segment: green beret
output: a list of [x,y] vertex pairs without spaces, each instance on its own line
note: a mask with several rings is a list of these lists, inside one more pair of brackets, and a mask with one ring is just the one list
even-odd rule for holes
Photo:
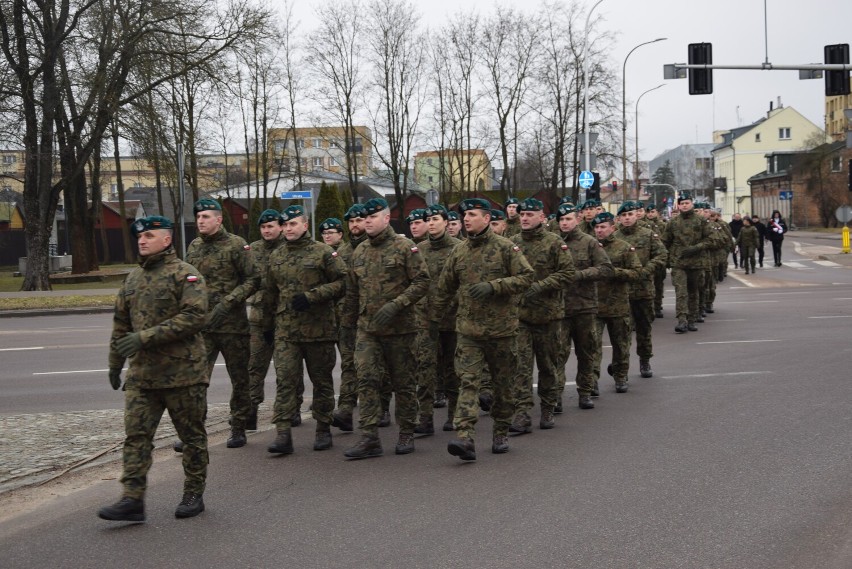
[[572,198],[569,196],[565,196],[560,199],[560,205],[563,204],[569,203],[573,206]]
[[341,232],[343,231],[342,223],[339,219],[335,218],[328,218],[320,224],[320,231],[335,230]]
[[426,209],[428,217],[439,215],[443,217],[446,221],[449,217],[449,213],[443,205],[439,204],[434,204]]
[[528,198],[523,201],[519,206],[519,211],[543,211],[544,205],[541,201],[533,198]]
[[452,220],[459,221],[460,219],[458,213],[454,211],[449,211],[447,214],[447,218],[448,220]]
[[580,210],[584,210],[594,208],[598,206],[599,204],[593,199],[589,199],[582,203],[579,207]]
[[272,209],[265,209],[261,214],[258,220],[258,225],[262,224],[277,221],[280,225],[281,221],[281,215],[279,211]]
[[679,203],[683,201],[688,200],[692,201],[691,200],[693,199],[691,193],[687,191],[682,191],[678,194],[677,201]]
[[547,218],[548,220],[552,220],[556,219],[556,214],[554,213],[550,213]]
[[644,209],[645,207],[644,203],[641,201],[635,201],[634,204],[636,209]]
[[131,225],[131,230],[134,235],[135,236],[145,231],[160,229],[173,229],[173,224],[171,220],[165,217],[155,215],[138,219]]
[[202,211],[222,211],[221,204],[217,200],[210,198],[203,198],[194,203],[193,209],[194,215]]
[[303,207],[299,205],[291,205],[284,210],[281,215],[282,221],[288,221],[306,215]]
[[427,210],[422,208],[418,208],[413,210],[412,210],[406,218],[407,223],[411,224],[414,221],[418,220],[425,221],[428,216]]
[[634,211],[638,208],[636,202],[629,201],[625,201],[618,209],[617,214],[620,215],[626,212]]
[[507,219],[506,218],[504,211],[497,209],[491,209],[490,212],[492,221],[503,220]]
[[645,206],[646,211],[656,210],[656,207],[654,203],[650,203]]
[[511,197],[506,201],[504,205],[504,209],[510,205],[512,204],[516,204],[517,206],[521,202],[517,199],[519,198]]
[[364,207],[366,214],[369,215],[388,209],[388,205],[387,201],[381,198],[373,198],[364,203]]
[[349,209],[344,215],[344,220],[348,221],[354,218],[366,218],[366,210],[362,204],[353,204]]
[[560,205],[557,210],[557,214],[559,218],[570,213],[575,213],[579,211],[579,208],[570,202],[567,202]]
[[489,202],[487,200],[480,198],[471,198],[463,200],[459,205],[459,208],[462,213],[471,210],[477,209],[484,210],[490,213],[491,209]]
[[591,222],[593,226],[601,223],[610,222],[614,222],[614,216],[610,213],[606,211],[599,213],[595,216]]

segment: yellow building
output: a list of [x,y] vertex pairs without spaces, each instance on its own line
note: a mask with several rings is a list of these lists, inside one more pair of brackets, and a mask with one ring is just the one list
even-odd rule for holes
[[491,174],[492,170],[490,161],[484,150],[478,149],[467,150],[455,149],[446,149],[442,151],[426,151],[417,153],[414,158],[415,162],[415,182],[423,188],[453,193],[469,193],[491,191],[492,182]]
[[24,151],[20,150],[4,149],[0,151],[0,191],[13,191],[19,193],[23,193],[24,161]]
[[767,116],[749,125],[725,131],[714,133],[714,141],[719,142],[712,152],[714,165],[715,191],[715,206],[722,208],[723,215],[727,217],[736,213],[748,213],[752,212],[751,191],[747,181],[750,177],[767,170],[767,154],[794,151],[803,149],[807,140],[817,134],[825,136],[823,130],[791,107],[782,107],[770,109]]
[[844,110],[852,109],[852,94],[847,95],[835,96],[825,98],[825,105],[826,109],[825,116],[825,131],[827,136],[834,140],[845,140],[846,133],[849,129],[849,122],[846,118]]
[[[269,147],[273,164],[273,172],[296,173],[296,144],[299,148],[299,157],[303,173],[325,171],[343,175],[347,175],[346,158],[347,145],[344,127],[307,127],[294,129],[284,128],[273,128],[268,131]],[[351,137],[350,146],[354,151],[358,176],[369,176],[372,169],[373,142],[370,129],[365,126],[354,126],[355,135]]]

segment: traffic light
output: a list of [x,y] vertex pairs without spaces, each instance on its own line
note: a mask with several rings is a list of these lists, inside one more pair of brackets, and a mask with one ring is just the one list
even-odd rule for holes
[[613,194],[617,193],[618,189],[618,182],[616,181],[612,181],[612,192]]
[[[825,92],[826,96],[831,96],[846,95],[850,94],[850,78],[849,71],[842,70],[838,71],[831,71],[827,70],[825,73]],[[824,47],[824,62],[828,64],[847,64],[850,62],[849,53],[849,44],[833,44]]]
[[[712,69],[689,69],[689,91],[690,95],[695,95],[712,94],[713,90]],[[688,63],[691,65],[712,64],[712,43],[696,43],[688,45]]]

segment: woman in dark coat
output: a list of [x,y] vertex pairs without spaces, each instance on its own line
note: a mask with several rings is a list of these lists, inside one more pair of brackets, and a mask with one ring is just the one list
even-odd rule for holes
[[780,268],[781,264],[781,252],[784,235],[788,230],[787,225],[778,210],[774,210],[767,223],[766,233],[766,237],[772,244],[775,266]]

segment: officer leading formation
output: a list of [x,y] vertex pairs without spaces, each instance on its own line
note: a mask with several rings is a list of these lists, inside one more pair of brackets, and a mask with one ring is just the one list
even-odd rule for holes
[[[406,220],[414,240],[397,234],[391,226],[388,202],[379,198],[350,207],[342,221],[331,217],[319,224],[323,243],[311,238],[308,215],[301,206],[263,212],[257,221],[263,238],[251,245],[222,228],[221,205],[206,198],[194,204],[199,235],[189,246],[186,263],[178,259],[172,246],[172,221],[155,215],[134,222],[141,265],[129,274],[117,297],[109,357],[109,382],[120,389],[123,363],[129,360],[125,384],[125,435],[121,500],[98,511],[103,519],[140,522],[145,520],[144,499],[154,437],[161,415],[168,409],[177,431],[185,475],[184,494],[174,515],[189,518],[202,512],[207,465],[206,392],[213,364],[221,351],[232,385],[229,449],[247,445],[246,430],[256,430],[265,374],[272,361],[277,384],[272,420],[276,430],[267,451],[281,456],[295,452],[293,428],[301,422],[304,365],[313,388],[314,451],[326,451],[333,446],[332,426],[344,432],[354,431],[354,409],[358,408],[359,439],[343,453],[350,460],[384,455],[378,429],[391,423],[388,406],[393,397],[398,436],[394,451],[401,456],[415,451],[415,436],[435,435],[434,409],[448,407],[442,430],[454,433],[446,450],[463,461],[476,461],[476,426],[482,412],[492,415],[491,452],[508,453],[510,437],[533,432],[534,384],[540,401],[539,429],[554,429],[563,410],[565,372],[573,344],[577,362],[575,381],[580,410],[592,410],[601,392],[601,366],[612,377],[616,394],[628,392],[630,349],[635,334],[640,377],[652,378],[653,323],[662,316],[663,281],[670,266],[676,299],[676,333],[694,332],[712,310],[716,281],[724,278],[723,265],[734,243],[730,230],[709,208],[685,194],[678,196],[677,215],[666,223],[653,205],[626,201],[614,216],[593,199],[576,206],[565,198],[549,219],[541,201],[511,199],[499,210],[480,197],[460,201],[457,213],[439,205],[413,211]],[[739,241],[744,268],[754,271],[756,241],[746,230]],[[332,375],[337,346],[341,356],[341,378],[336,410]],[[605,329],[612,345],[612,358],[604,367],[602,344]]]

